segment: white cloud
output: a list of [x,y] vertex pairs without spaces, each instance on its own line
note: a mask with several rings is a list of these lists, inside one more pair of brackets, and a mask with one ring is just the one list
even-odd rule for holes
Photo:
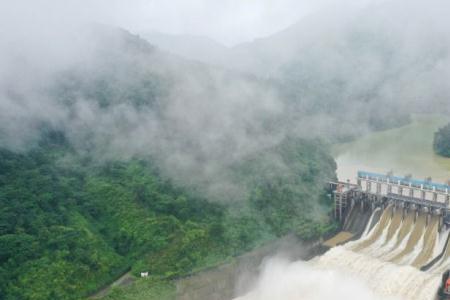
[[309,263],[301,261],[291,262],[281,258],[275,257],[266,262],[253,290],[246,295],[233,299],[237,300],[296,300],[300,299],[305,300],[324,300],[328,299],[343,300],[349,299],[370,300],[394,300],[394,298],[381,297],[377,295],[361,280],[351,276],[347,273],[335,270],[327,270],[316,268]]
[[[133,31],[152,30],[168,33],[177,34],[204,35],[215,39],[227,45],[232,45],[271,34],[283,29],[309,14],[325,6],[336,5],[336,1],[328,0],[245,0],[170,0],[102,0],[84,1],[68,0],[64,1],[50,0],[41,0],[31,1],[17,0],[0,3],[0,12],[2,31],[18,30],[30,24],[40,27],[47,25],[54,27],[68,26],[78,22],[88,22],[92,21],[120,26]],[[354,0],[347,0],[344,2],[340,1],[339,5],[354,2]]]

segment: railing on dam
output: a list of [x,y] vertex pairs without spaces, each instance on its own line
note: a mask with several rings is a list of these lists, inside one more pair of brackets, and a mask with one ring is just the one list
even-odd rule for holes
[[384,205],[389,202],[419,209],[426,208],[430,211],[440,214],[446,217],[450,217],[450,186],[447,184],[435,183],[430,180],[422,180],[414,179],[409,176],[401,177],[390,174],[386,175],[363,171],[357,171],[357,185],[347,182],[330,182],[335,205],[335,217],[342,221],[345,217],[349,210],[355,203],[368,204],[372,206],[377,205]]
[[436,209],[443,209],[443,210],[447,209],[447,204],[445,203],[438,202],[427,200],[419,199],[407,196],[404,196],[390,193],[392,194],[387,194],[387,198],[390,200],[409,203],[417,206],[432,207]]
[[414,179],[408,176],[402,177],[392,175],[388,174],[387,175],[369,172],[363,171],[358,171],[358,179],[368,179],[381,182],[401,185],[409,187],[412,186],[412,187],[424,189],[433,191],[434,190],[447,193],[450,191],[450,187],[448,184],[436,183],[429,180],[424,180]]
[[434,203],[445,203],[448,205],[450,198],[450,186],[447,184],[436,183],[431,181],[431,179],[427,180],[421,180],[415,179],[410,176],[401,177],[390,174],[387,175],[363,171],[358,171],[357,182],[359,187],[365,192],[380,195],[389,195],[396,194],[400,196],[407,196],[410,198],[414,198],[424,202],[430,201]]

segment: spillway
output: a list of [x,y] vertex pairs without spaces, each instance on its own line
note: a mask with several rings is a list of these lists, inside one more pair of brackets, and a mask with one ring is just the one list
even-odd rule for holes
[[[360,238],[354,239],[350,233],[350,240],[343,244],[331,247],[328,251],[308,262],[308,266],[296,263],[268,270],[254,290],[236,300],[271,300],[275,299],[294,300],[350,299],[399,300],[435,300],[443,271],[449,267],[450,261],[449,231],[442,229],[442,217],[438,214],[420,209],[405,208],[391,204],[386,207],[364,210],[353,206],[343,226],[343,230],[355,229],[354,224],[364,223],[363,228],[358,230]],[[341,240],[348,231],[343,231],[330,241]],[[421,269],[428,264],[433,264],[425,272]],[[361,281],[366,292],[361,293]],[[365,221],[351,219],[351,218],[361,218]],[[331,293],[326,289],[332,289]]]
[[395,234],[397,234],[403,219],[403,213],[401,209],[394,209],[393,217],[392,218],[389,225],[388,229],[385,243],[382,245],[385,246],[389,243],[388,242],[392,240]]
[[409,254],[411,254],[418,245],[419,241],[422,237],[425,230],[426,222],[426,214],[419,213],[416,219],[413,227],[405,246],[402,251],[392,258],[391,261],[400,264],[408,258]]
[[[324,269],[338,269],[363,279],[375,293],[384,297],[395,297],[408,300],[434,300],[441,278],[442,272],[450,267],[450,247],[448,243],[448,232],[440,228],[441,216],[421,210],[406,209],[389,205],[382,212],[378,222],[370,230],[366,228],[360,239],[332,248],[315,261],[316,267]],[[421,271],[422,267],[433,262],[435,261],[433,266],[426,271]],[[436,259],[439,253],[443,253],[440,259]]]
[[[441,283],[447,279],[441,275],[450,268],[450,197],[450,185],[434,183],[430,180],[416,180],[409,176],[401,177],[371,173],[360,171],[357,177],[357,184],[346,182],[329,182],[334,201],[334,217],[342,226],[342,231],[332,238],[321,244],[321,255],[308,262],[308,268],[312,268],[311,277],[319,277],[319,283],[315,282],[307,275],[294,286],[288,286],[280,274],[276,279],[280,279],[280,291],[288,289],[290,297],[281,297],[279,293],[276,299],[294,300],[331,299],[436,300],[438,291],[442,294],[443,289],[438,289]],[[370,292],[357,296],[351,294],[341,297],[317,297],[323,289],[315,288],[299,290],[300,282],[310,281],[310,286],[322,286],[322,278],[329,280],[330,276],[336,278],[328,282],[331,288],[340,291],[340,284],[347,285],[341,278],[347,278],[353,283],[361,281]],[[273,299],[261,297],[264,293],[255,292],[252,296],[238,299],[253,300]],[[263,282],[262,288],[270,287],[269,282]]]
[[377,241],[382,235],[387,225],[390,220],[390,217],[392,209],[393,208],[389,207],[384,210],[378,223],[376,224],[374,229],[370,236],[366,239],[364,239],[359,243],[353,247],[353,250],[358,251],[363,249],[371,245]]
[[[271,300],[275,299],[294,300],[349,299],[400,300],[435,300],[443,272],[450,267],[450,258],[449,231],[443,226],[442,217],[436,212],[391,204],[385,207],[369,208],[352,207],[344,223],[342,232],[325,243],[330,249],[320,256],[314,258],[305,265],[300,265],[296,262],[286,266],[274,268],[280,273],[264,275],[255,290],[237,299],[242,300]],[[366,292],[361,293],[361,281]],[[355,224],[364,224],[358,230]],[[342,241],[345,237],[349,238],[346,243]],[[336,292],[327,292],[327,287]]]
[[431,220],[426,229],[425,233],[423,237],[423,242],[420,246],[421,251],[412,263],[412,266],[419,268],[424,265],[432,258],[435,248],[437,244],[438,232],[439,218],[436,216],[431,216]]

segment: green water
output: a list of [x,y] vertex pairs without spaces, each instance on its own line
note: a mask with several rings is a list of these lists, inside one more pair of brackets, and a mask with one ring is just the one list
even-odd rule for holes
[[333,153],[338,166],[337,172],[339,180],[344,181],[348,179],[355,183],[356,171],[361,170],[383,173],[393,171],[395,175],[400,175],[411,174],[415,178],[423,179],[430,176],[436,182],[447,182],[450,178],[450,159],[438,156],[434,153],[432,145],[433,141],[433,135],[436,130],[449,122],[449,118],[444,116],[436,115],[415,116],[412,123],[406,126],[395,129],[371,133],[363,137],[352,142],[335,145],[333,149]]

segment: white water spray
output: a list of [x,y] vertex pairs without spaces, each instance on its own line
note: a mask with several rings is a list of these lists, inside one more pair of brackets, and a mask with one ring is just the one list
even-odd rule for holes
[[[450,247],[446,247],[446,239],[448,231],[439,232],[439,219],[436,215],[429,218],[424,214],[411,211],[404,213],[388,207],[383,212],[376,226],[370,227],[374,217],[378,212],[374,211],[360,239],[331,249],[321,256],[314,259],[307,263],[303,262],[288,262],[273,258],[264,268],[257,285],[253,291],[248,294],[236,299],[243,300],[282,300],[375,299],[430,300],[435,299],[442,272],[450,266]],[[421,271],[420,267],[431,261],[446,248],[441,260],[434,267],[427,271]]]

